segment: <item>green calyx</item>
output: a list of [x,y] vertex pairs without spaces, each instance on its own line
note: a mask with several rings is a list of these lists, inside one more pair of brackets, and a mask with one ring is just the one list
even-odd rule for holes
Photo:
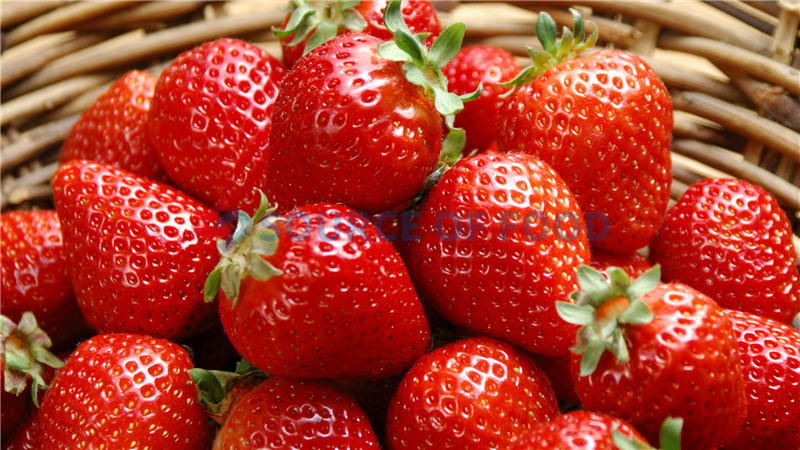
[[543,50],[527,47],[533,63],[521,71],[518,76],[508,82],[499,85],[503,87],[515,87],[505,95],[509,95],[522,86],[534,80],[550,68],[577,56],[594,45],[598,37],[598,30],[594,22],[589,22],[595,30],[587,39],[585,35],[585,28],[583,18],[577,10],[569,9],[574,19],[574,30],[564,27],[560,41],[557,40],[557,27],[551,16],[545,12],[539,13],[536,24],[537,37],[542,45]]
[[428,50],[423,42],[430,34],[412,34],[402,16],[400,0],[391,0],[384,10],[384,23],[388,30],[393,33],[395,39],[380,45],[379,50],[380,55],[390,61],[402,62],[405,76],[410,82],[424,88],[433,99],[435,108],[445,119],[449,132],[444,141],[440,160],[453,165],[460,157],[466,141],[466,135],[463,129],[454,126],[455,115],[463,109],[464,102],[476,99],[481,95],[482,85],[476,91],[461,96],[448,92],[447,79],[441,69],[458,54],[463,40],[466,26],[462,23],[456,23],[445,29]]
[[341,27],[356,32],[363,31],[366,26],[365,20],[354,8],[359,4],[361,0],[316,1],[292,0],[291,4],[292,10],[288,21],[283,29],[274,29],[273,34],[279,38],[285,38],[294,35],[288,46],[293,47],[302,42],[308,37],[304,50],[304,55],[336,36]]
[[195,368],[189,370],[189,374],[198,389],[198,399],[211,416],[222,422],[230,406],[235,399],[230,394],[236,387],[253,386],[262,382],[270,376],[253,366],[247,361],[242,358],[237,365],[235,372],[220,371]]
[[[660,446],[661,450],[680,450],[680,443],[683,419],[679,418],[668,417],[663,423],[660,432]],[[629,438],[614,428],[612,432],[613,443],[621,450],[655,450],[652,446],[638,440]]]
[[580,376],[587,376],[594,372],[604,352],[608,350],[617,357],[617,363],[624,363],[630,360],[626,340],[623,334],[622,325],[643,325],[651,322],[654,318],[648,307],[639,297],[655,288],[660,281],[660,266],[656,265],[633,282],[622,269],[614,267],[607,268],[608,280],[598,271],[590,266],[581,265],[577,273],[580,290],[573,292],[570,297],[576,302],[556,302],[556,308],[559,315],[565,322],[581,326],[572,353],[581,354]]
[[38,407],[38,391],[48,387],[43,378],[44,372],[44,366],[59,368],[63,366],[63,362],[48,350],[52,346],[52,342],[45,332],[39,327],[33,313],[25,312],[17,325],[11,319],[5,316],[0,316],[0,334],[2,338],[0,344],[5,362],[4,373],[4,388],[7,392],[18,395],[23,392],[27,385],[27,380],[31,378],[31,392],[34,402]]
[[204,289],[204,297],[206,302],[212,302],[221,289],[232,302],[235,308],[238,299],[240,283],[247,276],[251,276],[259,280],[265,280],[283,273],[263,258],[274,254],[277,249],[278,241],[278,236],[272,226],[278,218],[272,216],[275,210],[275,206],[270,207],[268,200],[262,191],[260,206],[252,218],[245,211],[238,211],[238,220],[236,228],[230,240],[218,239],[217,247],[221,257],[220,261],[207,278]]

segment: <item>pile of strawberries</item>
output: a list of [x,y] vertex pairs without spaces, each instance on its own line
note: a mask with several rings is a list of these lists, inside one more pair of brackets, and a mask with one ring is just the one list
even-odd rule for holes
[[2,218],[3,449],[46,449],[431,448],[514,449],[577,448],[800,449],[800,332],[789,325],[800,309],[800,283],[790,224],[773,197],[760,187],[735,179],[706,179],[695,184],[670,208],[672,108],[668,91],[650,67],[634,54],[616,50],[590,51],[598,33],[575,12],[575,27],[560,34],[550,16],[542,12],[535,28],[543,50],[530,49],[532,65],[522,69],[507,51],[489,46],[462,47],[464,24],[443,28],[428,0],[294,2],[280,30],[283,61],[244,41],[228,38],[206,43],[179,55],[157,79],[137,70],[124,75],[81,116],[63,147],[62,163],[52,180],[55,210],[4,212]]

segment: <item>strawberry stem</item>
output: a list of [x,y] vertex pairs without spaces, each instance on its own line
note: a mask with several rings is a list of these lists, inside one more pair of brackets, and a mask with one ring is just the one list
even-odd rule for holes
[[335,4],[329,1],[317,1],[309,2],[305,0],[292,0],[291,4],[292,10],[284,29],[273,28],[273,34],[279,38],[285,38],[295,34],[288,46],[293,47],[308,39],[305,45],[303,55],[336,36],[341,27],[356,32],[363,31],[366,26],[366,22],[363,18],[354,8],[359,4],[361,0],[338,0]]
[[[683,418],[678,418],[668,417],[663,423],[660,432],[660,446],[661,450],[680,450],[680,439],[683,423]],[[612,432],[613,443],[621,450],[655,450],[652,446],[637,439],[631,439],[624,435],[615,428]]]

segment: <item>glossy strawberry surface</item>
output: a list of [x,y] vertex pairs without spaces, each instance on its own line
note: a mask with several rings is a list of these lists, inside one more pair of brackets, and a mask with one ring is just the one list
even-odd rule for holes
[[592,249],[592,255],[591,266],[597,269],[607,278],[608,276],[607,269],[610,267],[617,267],[623,269],[628,276],[632,279],[638,278],[653,266],[645,257],[635,252],[623,253],[610,253],[600,250]]
[[430,334],[426,317],[403,262],[395,249],[366,218],[344,206],[328,204],[315,204],[297,208],[276,225],[279,237],[275,254],[264,258],[282,272],[264,281],[248,275],[241,282],[239,295],[235,304],[223,293],[220,298],[220,315],[227,334],[241,355],[255,366],[271,374],[302,378],[379,377],[397,374],[412,364],[428,347]]
[[[412,33],[431,33],[425,41],[429,47],[442,30],[442,26],[432,2],[426,0],[403,0],[401,10],[403,19]],[[361,16],[365,23],[365,27],[361,32],[375,37],[383,41],[392,40],[393,36],[383,23],[383,16],[388,0],[362,0],[352,9]],[[283,61],[289,68],[293,67],[306,51],[306,44],[311,34],[299,43],[291,46],[296,34],[292,34],[280,39]],[[351,32],[347,28],[339,26],[337,30],[337,34],[345,34]],[[285,27],[292,15],[288,13],[283,23]]]
[[125,334],[107,334],[93,337],[81,344],[58,373],[51,387],[47,390],[39,412],[40,448],[56,449],[79,448],[156,448],[191,449],[208,448],[212,435],[204,412],[197,399],[197,390],[188,373],[192,366],[189,357],[181,347],[169,341],[139,335]]
[[572,355],[572,374],[578,396],[586,410],[615,415],[627,420],[651,442],[658,442],[659,429],[667,417],[684,417],[681,441],[685,449],[703,449],[716,448],[732,440],[742,425],[746,408],[744,381],[731,321],[714,301],[692,288],[678,284],[661,284],[653,290],[639,297],[648,306],[654,317],[650,323],[643,325],[624,325],[622,332],[628,345],[630,358],[628,362],[618,364],[615,355],[604,353],[595,371],[587,376],[579,376],[580,355]]
[[725,179],[704,179],[691,186],[668,212],[663,224],[651,245],[651,260],[662,265],[662,278],[666,281],[681,282],[700,290],[726,308],[741,310],[789,323],[800,310],[800,279],[792,237],[792,230],[787,217],[774,198],[762,188],[743,180]]
[[195,200],[172,188],[99,163],[78,160],[60,166],[53,178],[54,196],[69,262],[68,271],[81,309],[88,322],[100,333],[119,332],[134,332],[172,339],[187,337],[208,324],[217,306],[203,301],[203,284],[219,258],[216,248],[216,239],[227,235],[227,227],[220,227],[218,215]]
[[532,82],[523,86],[511,96],[501,109],[498,127],[498,145],[502,151],[532,153],[549,164],[559,173],[575,196],[586,215],[594,246],[612,252],[630,252],[646,246],[656,232],[666,210],[670,192],[671,176],[670,144],[673,124],[671,100],[662,82],[651,68],[638,56],[618,50],[604,50],[585,57],[571,60],[553,67]]
[[2,313],[13,321],[18,322],[25,311],[33,312],[40,327],[46,332],[57,348],[65,348],[90,330],[79,309],[68,273],[69,264],[63,243],[60,224],[55,210],[16,210],[0,214],[0,269]]
[[149,136],[168,175],[181,189],[221,211],[240,209],[252,212],[259,203],[258,189],[264,190],[266,179],[266,153],[268,146],[274,102],[286,70],[280,62],[262,49],[238,39],[225,38],[203,44],[178,56],[162,73],[156,85],[149,120]]
[[478,337],[454,342],[422,356],[404,377],[389,407],[387,429],[387,437],[390,449],[421,449],[464,448],[485,449],[508,448],[511,442],[523,435],[539,423],[553,419],[559,414],[555,396],[544,374],[521,352],[508,344],[491,338]]
[[555,310],[555,301],[564,300],[577,286],[576,267],[589,262],[589,248],[580,209],[561,178],[548,166],[536,157],[524,154],[485,154],[462,159],[432,188],[420,207],[419,230],[420,240],[409,243],[410,270],[422,297],[430,301],[442,315],[457,325],[473,331],[503,339],[538,353],[553,355],[565,354],[572,343],[574,328],[559,318]]
[[613,416],[585,411],[573,411],[557,417],[546,423],[540,424],[514,443],[512,450],[544,449],[559,450],[618,450],[617,446],[613,441],[613,431],[617,430],[625,436],[645,442],[644,438],[625,420]]
[[225,422],[217,435],[213,448],[219,450],[282,448],[291,449],[311,448],[320,449],[350,448],[357,449],[380,449],[379,444],[365,414],[354,399],[329,382],[273,377],[254,388],[235,401]]
[[161,181],[167,181],[166,173],[159,162],[155,148],[150,142],[147,135],[147,122],[156,82],[155,78],[147,72],[134,70],[127,73],[113,83],[80,117],[72,128],[63,145],[60,160],[64,162],[82,159],[105,163],[150,179]]
[[726,314],[732,320],[737,341],[747,397],[747,414],[744,425],[735,440],[723,448],[727,449],[750,449],[754,448],[775,449],[800,448],[800,357],[800,331],[779,322],[752,314],[734,310],[726,310]]
[[422,189],[425,179],[435,167],[441,150],[442,124],[439,114],[423,89],[406,80],[400,63],[389,61],[378,55],[379,38],[357,33],[337,37],[312,51],[295,66],[285,79],[276,102],[268,160],[268,197],[278,205],[280,211],[287,211],[297,206],[319,202],[341,203],[365,213],[381,212],[408,201]]
[[463,111],[456,115],[455,125],[465,130],[467,139],[464,149],[465,154],[478,150],[484,150],[497,140],[497,123],[499,111],[505,99],[500,96],[512,89],[510,87],[502,88],[497,84],[512,80],[519,72],[521,68],[514,55],[502,48],[488,45],[470,45],[462,48],[456,56],[442,69],[448,80],[448,90],[459,95],[471,93],[482,84],[482,92],[479,98],[466,103]]

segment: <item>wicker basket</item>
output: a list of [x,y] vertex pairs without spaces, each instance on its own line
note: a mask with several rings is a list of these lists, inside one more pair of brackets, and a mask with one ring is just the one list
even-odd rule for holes
[[[600,45],[628,49],[645,57],[671,90],[675,111],[672,197],[677,198],[692,183],[706,176],[732,176],[756,182],[772,193],[786,210],[796,233],[800,232],[800,57],[799,44],[800,2],[794,1],[734,1],[682,2],[634,1],[537,2],[533,1],[476,3],[437,1],[443,23],[465,22],[468,43],[487,43],[504,47],[521,56],[527,56],[526,45],[536,46],[535,29],[536,11],[547,10],[560,26],[573,24],[567,6],[575,6],[599,27]],[[52,207],[49,181],[57,165],[60,145],[80,113],[123,72],[137,67],[157,74],[176,54],[216,37],[235,36],[255,42],[277,56],[281,51],[269,29],[283,21],[285,0],[217,2],[189,1],[138,2],[134,1],[71,2],[3,1],[0,25],[3,33],[2,74],[2,208]]]

